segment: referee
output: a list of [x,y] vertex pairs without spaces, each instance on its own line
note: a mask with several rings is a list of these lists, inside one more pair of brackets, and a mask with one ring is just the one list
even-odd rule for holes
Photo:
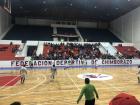
[[99,97],[97,92],[94,86],[95,85],[90,84],[90,82],[89,78],[85,78],[85,85],[82,89],[79,97],[77,101],[77,105],[81,99],[84,94],[85,96],[86,101],[85,99],[85,105],[95,105],[95,98],[94,94],[96,94],[96,98],[98,99]]

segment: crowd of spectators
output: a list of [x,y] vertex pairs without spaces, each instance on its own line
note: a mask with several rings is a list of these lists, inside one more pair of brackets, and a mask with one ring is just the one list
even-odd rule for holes
[[43,54],[38,55],[40,56],[34,56],[36,55],[32,56],[35,58],[33,59],[40,60],[59,60],[74,59],[100,59],[100,58],[105,59],[115,59],[115,57],[114,57],[109,54],[101,54],[100,50],[99,49],[100,43],[90,44],[84,43],[86,44],[72,43],[63,44],[65,43],[58,44],[46,43],[44,43],[44,49]]
[[12,53],[17,53],[19,49],[19,46],[17,45],[13,45],[12,41],[11,43],[10,41],[10,46],[9,46],[11,49]]
[[17,45],[13,45],[12,41],[10,44],[11,45],[2,45],[2,47],[0,47],[0,51],[8,51],[8,49],[10,49],[12,53],[16,53],[18,50],[19,46]]
[[101,59],[116,59],[116,57],[109,54],[102,54]]
[[130,46],[122,46],[122,44],[117,45],[119,46],[115,46],[117,49],[121,54],[119,57],[121,59],[129,59],[140,58],[140,51],[135,48],[136,47]]
[[[85,59],[118,59],[116,58],[123,59],[133,59],[137,57],[138,58],[140,58],[140,51],[136,50],[136,52],[134,53],[122,53],[118,51],[115,56],[112,55],[108,53],[108,50],[106,54],[102,54],[99,48],[102,45],[99,43],[92,44],[88,43],[80,44],[82,43],[65,43],[67,44],[62,43],[58,44],[50,43],[44,43],[44,50],[42,55],[41,53],[38,57],[36,54],[37,47],[34,47],[36,48],[29,50],[31,51],[28,51],[28,53],[30,52],[31,53],[27,55],[33,56],[31,57],[35,60],[60,60],[77,59],[82,59],[80,60]],[[16,45],[14,48],[13,46],[12,52],[16,52],[18,49],[18,48]],[[129,49],[126,50],[129,51]]]

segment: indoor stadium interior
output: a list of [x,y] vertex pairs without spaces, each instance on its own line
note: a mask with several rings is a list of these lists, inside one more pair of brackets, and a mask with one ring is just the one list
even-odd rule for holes
[[[78,105],[140,105],[140,27],[140,0],[0,0],[0,105]],[[88,78],[89,83],[86,82]]]

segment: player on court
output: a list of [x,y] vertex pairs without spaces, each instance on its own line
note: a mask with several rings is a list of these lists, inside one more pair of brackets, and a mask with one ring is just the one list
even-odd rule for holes
[[97,64],[95,60],[95,69],[97,69]]
[[97,61],[97,57],[95,60],[95,68],[96,70],[98,66]]
[[33,70],[33,58],[31,56],[30,63],[30,69]]
[[55,79],[55,75],[57,74],[57,68],[55,67],[55,63],[51,68],[51,79]]
[[139,70],[137,74],[138,82],[139,84],[140,82],[140,64],[138,67],[138,71]]
[[26,80],[27,72],[27,67],[26,69],[25,65],[23,65],[20,70],[21,83],[22,84],[24,84],[25,78]]

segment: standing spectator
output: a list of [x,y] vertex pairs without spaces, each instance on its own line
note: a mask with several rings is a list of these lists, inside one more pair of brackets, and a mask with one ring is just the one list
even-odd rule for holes
[[31,57],[30,60],[30,69],[33,70],[33,57]]
[[89,78],[85,78],[85,85],[82,89],[79,97],[77,101],[77,105],[81,99],[84,94],[85,96],[86,101],[85,99],[85,105],[95,105],[95,98],[94,94],[96,94],[96,98],[98,99],[98,97],[99,99],[98,94],[94,86],[95,85],[91,85],[90,82]]

